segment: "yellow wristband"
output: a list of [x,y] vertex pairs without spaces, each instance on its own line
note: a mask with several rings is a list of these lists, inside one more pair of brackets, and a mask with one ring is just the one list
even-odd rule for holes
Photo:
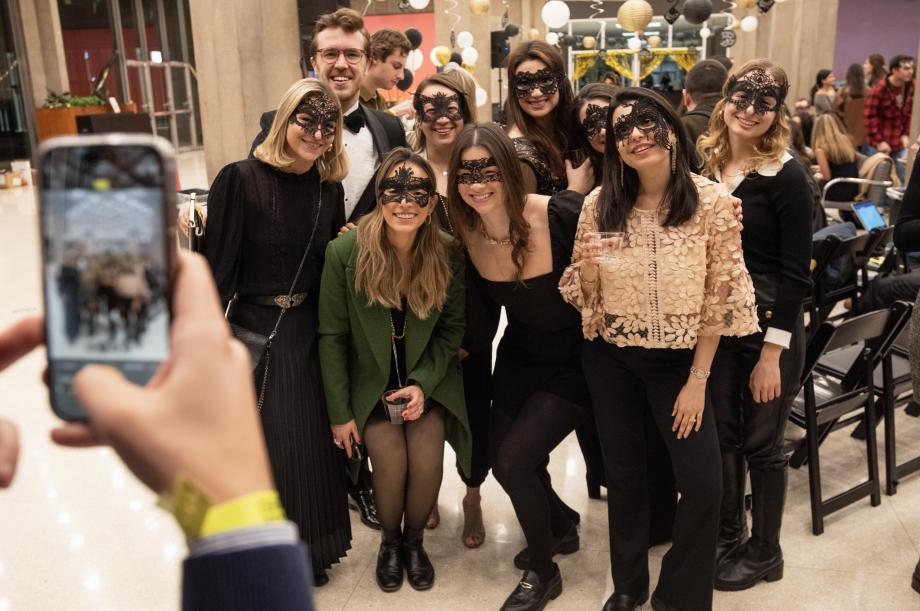
[[204,517],[199,534],[202,538],[247,527],[256,526],[272,522],[283,522],[286,518],[277,491],[272,490],[248,494],[231,500],[210,508]]

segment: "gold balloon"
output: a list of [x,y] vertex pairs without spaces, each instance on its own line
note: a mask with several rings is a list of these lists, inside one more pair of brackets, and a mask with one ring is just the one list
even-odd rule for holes
[[654,13],[651,5],[645,0],[626,0],[620,7],[617,13],[617,20],[624,30],[631,32],[642,32],[651,21]]
[[470,0],[470,9],[474,15],[487,15],[490,9],[490,4],[489,0]]
[[450,62],[451,52],[450,48],[446,46],[439,46],[434,49],[435,56],[438,60],[442,66]]
[[585,36],[582,42],[584,49],[591,49],[595,48],[597,41],[595,37],[591,36]]
[[535,28],[531,28],[528,33],[528,39],[532,41],[542,39],[541,32]]
[[662,40],[660,36],[657,35],[653,35],[648,38],[648,46],[652,48],[656,48],[660,47]]
[[475,73],[475,65],[471,64],[468,64],[464,63],[463,65],[462,63],[462,68],[472,75],[473,74]]
[[738,8],[745,9],[749,9],[753,8],[757,6],[757,0],[736,0]]

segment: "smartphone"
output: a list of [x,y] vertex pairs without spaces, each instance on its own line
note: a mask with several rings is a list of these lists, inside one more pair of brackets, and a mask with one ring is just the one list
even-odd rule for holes
[[173,147],[166,139],[144,134],[114,134],[51,138],[39,148],[39,217],[48,364],[47,381],[52,409],[62,420],[83,421],[88,417],[71,390],[72,378],[85,364],[96,363],[117,367],[131,382],[145,385],[168,355],[171,294],[175,265],[176,180]]

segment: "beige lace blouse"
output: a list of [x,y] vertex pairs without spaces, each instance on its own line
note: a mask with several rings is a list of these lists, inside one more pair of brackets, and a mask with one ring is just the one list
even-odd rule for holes
[[591,339],[598,337],[618,346],[637,346],[647,348],[695,348],[698,336],[745,336],[759,331],[752,281],[744,265],[740,230],[729,195],[721,185],[694,174],[701,204],[690,221],[679,227],[661,227],[657,211],[633,210],[627,220],[626,239],[619,256],[612,262],[601,262],[597,282],[582,282],[580,270],[582,263],[581,245],[584,234],[596,231],[596,204],[599,187],[587,196],[580,215],[572,261],[560,280],[559,288],[564,299],[581,311],[584,338]]

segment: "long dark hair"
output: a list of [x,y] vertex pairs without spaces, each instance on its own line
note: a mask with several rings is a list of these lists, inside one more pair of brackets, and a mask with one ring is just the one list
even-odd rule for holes
[[823,85],[823,80],[827,78],[831,73],[832,71],[828,69],[820,69],[817,73],[816,77],[816,81],[811,90],[810,99],[811,104],[814,105],[815,103],[815,96],[817,92]]
[[512,260],[515,266],[517,281],[521,278],[529,242],[530,226],[524,217],[523,210],[527,195],[522,176],[520,163],[510,140],[500,127],[492,122],[466,125],[456,140],[449,165],[448,204],[453,225],[460,230],[455,232],[456,237],[462,246],[467,247],[466,236],[471,233],[477,231],[481,221],[477,212],[466,203],[459,193],[457,179],[462,153],[471,147],[482,146],[488,150],[503,178],[504,205],[510,220],[510,238],[512,242]]
[[864,70],[862,65],[855,63],[849,66],[846,75],[846,87],[847,95],[851,98],[858,98],[865,97],[866,91],[866,83]]
[[[549,131],[542,129],[531,116],[524,112],[511,87],[505,105],[505,115],[509,126],[515,126],[521,131],[525,138],[535,145],[538,150],[546,153],[552,173],[557,176],[565,176],[565,168],[561,153],[569,148],[567,134],[571,133],[569,122],[569,113],[574,97],[571,84],[568,78],[563,78],[558,91],[559,95],[558,103],[551,113],[551,123]],[[542,61],[550,70],[565,73],[565,64],[562,56],[557,49],[543,41],[529,41],[520,44],[512,49],[507,58],[507,70],[509,82],[513,79],[520,64],[528,60]]]
[[602,231],[621,231],[625,228],[627,219],[636,202],[639,193],[640,181],[637,171],[623,163],[618,151],[616,139],[613,135],[612,119],[615,109],[622,105],[641,100],[651,101],[663,116],[671,133],[676,161],[675,171],[671,176],[660,206],[668,211],[662,226],[678,226],[690,220],[698,207],[699,196],[691,174],[695,161],[693,147],[675,111],[668,101],[656,92],[643,88],[626,88],[617,92],[611,104],[606,124],[607,133],[602,187],[597,200],[597,226]]
[[575,98],[572,108],[570,121],[575,135],[573,139],[574,148],[582,148],[587,152],[597,173],[601,170],[603,163],[603,155],[595,151],[583,129],[579,118],[580,112],[583,106],[593,99],[601,99],[606,100],[608,104],[612,103],[617,91],[616,87],[602,83],[591,83],[581,88]]
[[886,67],[884,58],[881,54],[873,53],[866,58],[871,67],[870,74],[868,78],[868,86],[873,87],[887,76],[888,72]]

